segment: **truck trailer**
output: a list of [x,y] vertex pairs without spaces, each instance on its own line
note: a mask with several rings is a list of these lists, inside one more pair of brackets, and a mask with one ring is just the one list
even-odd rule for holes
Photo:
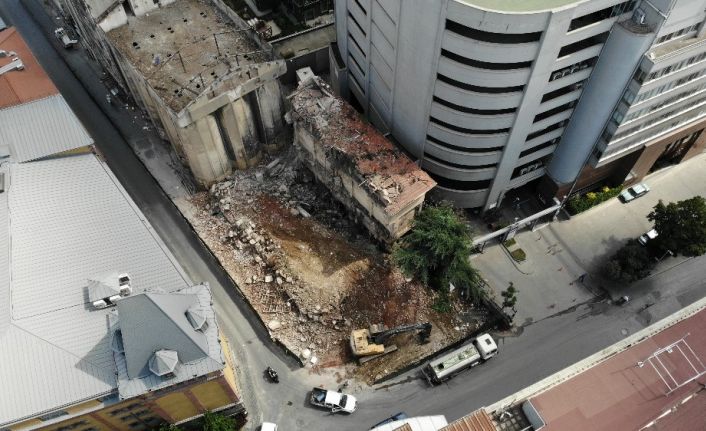
[[422,369],[422,373],[430,384],[439,384],[450,379],[462,371],[475,366],[489,359],[498,353],[498,349],[496,344],[492,337],[488,334],[483,334],[475,338],[471,343],[460,347],[427,363]]

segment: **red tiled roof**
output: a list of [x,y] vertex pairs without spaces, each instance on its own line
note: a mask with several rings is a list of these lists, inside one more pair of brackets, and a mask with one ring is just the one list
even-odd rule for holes
[[[573,430],[637,430],[654,421],[665,412],[673,412],[656,422],[670,420],[670,430],[706,429],[702,427],[690,428],[688,424],[694,420],[687,404],[681,404],[684,400],[698,391],[706,381],[706,376],[684,385],[667,395],[668,387],[655,370],[646,360],[656,351],[686,337],[687,344],[661,353],[658,358],[676,381],[683,382],[696,374],[690,366],[689,362],[702,371],[706,357],[706,309],[696,314],[664,330],[565,382],[533,398],[532,403],[547,424],[543,431]],[[698,400],[690,403],[702,403],[706,395],[700,394]],[[693,348],[693,356],[688,347]],[[638,362],[645,363],[641,368]],[[650,428],[655,430],[668,428]]]
[[[25,103],[57,94],[57,89],[41,67],[25,42],[15,28],[10,28],[0,32],[0,50],[15,51],[24,65],[24,69],[20,71],[11,71],[0,75],[0,109]],[[9,56],[0,59],[0,67],[4,66],[14,59]]]
[[481,409],[454,422],[439,430],[440,431],[495,431],[497,430],[490,416],[486,411]]

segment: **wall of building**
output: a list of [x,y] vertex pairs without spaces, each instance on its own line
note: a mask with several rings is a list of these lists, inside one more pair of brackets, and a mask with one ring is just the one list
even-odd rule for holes
[[548,170],[548,175],[560,185],[570,183],[576,179],[592,151],[636,69],[643,55],[650,47],[655,37],[655,32],[634,29],[632,25],[616,25],[612,31],[594,68],[592,75],[557,148]]
[[421,206],[425,197],[424,193],[394,214],[388,214],[383,206],[370,196],[366,190],[359,185],[365,182],[361,177],[347,170],[330,159],[331,155],[316,142],[316,138],[305,128],[295,123],[294,128],[295,143],[299,151],[300,157],[320,182],[327,186],[333,196],[353,213],[357,221],[361,222],[375,238],[386,243],[390,243],[399,238],[411,228],[415,213]]
[[[283,104],[280,84],[277,78],[286,72],[286,66],[283,59],[240,67],[193,101],[181,112],[173,112],[136,68],[117,50],[112,47],[104,32],[124,24],[124,17],[131,12],[137,16],[174,1],[130,0],[128,9],[119,6],[110,13],[100,17],[99,25],[93,20],[84,0],[67,0],[68,9],[82,30],[82,39],[96,58],[148,115],[163,138],[171,142],[177,153],[190,168],[196,180],[204,186],[223,179],[235,168],[243,169],[254,165],[260,161],[264,151],[275,149],[281,145],[280,136],[285,127],[283,119]],[[230,18],[236,27],[251,32],[246,23],[220,0],[211,1]],[[252,34],[251,38],[264,50],[272,53],[272,47]]]
[[609,31],[617,20],[626,18],[635,4],[619,0],[599,0],[569,4],[562,8],[522,12],[484,10],[462,1],[338,0],[336,6],[337,44],[347,82],[336,76],[340,94],[347,92],[354,105],[360,105],[372,123],[382,131],[389,131],[422,165],[438,183],[435,194],[465,207],[492,207],[502,200],[507,190],[519,187],[541,177],[580,96],[583,83],[589,76]]

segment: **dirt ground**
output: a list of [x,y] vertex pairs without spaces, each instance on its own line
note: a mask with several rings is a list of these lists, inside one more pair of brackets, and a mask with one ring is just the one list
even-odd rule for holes
[[342,206],[333,200],[325,188],[313,181],[311,175],[297,163],[292,151],[266,166],[237,172],[227,180],[191,197],[190,202],[195,211],[186,213],[197,232],[218,258],[266,324],[272,336],[305,362],[316,367],[335,367],[353,361],[348,342],[351,330],[382,322],[389,327],[418,322],[432,322],[433,328],[429,343],[420,345],[412,333],[400,335],[391,340],[400,350],[355,367],[346,375],[370,383],[461,339],[476,329],[478,319],[460,319],[458,313],[439,314],[432,309],[433,293],[416,281],[407,279],[389,263],[389,257],[370,242],[365,231],[348,219]]

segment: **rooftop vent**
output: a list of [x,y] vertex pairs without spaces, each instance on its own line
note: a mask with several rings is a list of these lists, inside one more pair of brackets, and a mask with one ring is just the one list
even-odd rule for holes
[[208,326],[206,317],[201,309],[192,305],[185,313],[187,319],[194,329],[197,330],[204,331]]
[[91,279],[88,280],[88,298],[95,309],[102,309],[110,306],[114,306],[116,302],[132,293],[132,289],[129,275],[125,273],[119,274],[113,271],[113,273]]
[[162,349],[155,352],[149,361],[149,370],[156,375],[161,377],[168,378],[174,377],[176,368],[179,361],[177,352],[172,350],[166,350]]
[[132,293],[131,280],[130,276],[126,273],[123,273],[118,276],[119,292],[121,296],[127,296]]

